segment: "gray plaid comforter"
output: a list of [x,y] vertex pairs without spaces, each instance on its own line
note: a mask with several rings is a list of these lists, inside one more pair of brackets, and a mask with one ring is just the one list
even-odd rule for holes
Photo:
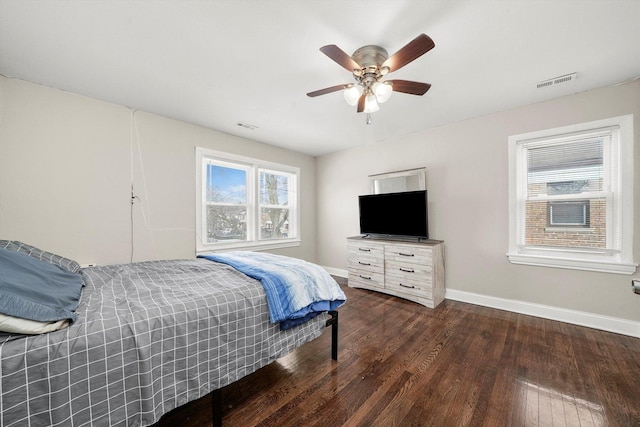
[[174,261],[157,261],[89,268],[81,270],[86,283],[77,312],[78,320],[67,329],[36,336],[0,335],[0,426],[141,426],[153,424],[166,412],[244,377],[320,335],[324,329],[326,313],[294,329],[281,332],[278,324],[270,324],[264,291],[260,283],[227,266],[203,259]]

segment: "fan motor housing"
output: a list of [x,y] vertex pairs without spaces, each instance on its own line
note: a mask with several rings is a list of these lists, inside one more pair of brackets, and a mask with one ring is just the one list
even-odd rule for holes
[[389,56],[387,51],[383,48],[379,46],[373,45],[368,45],[360,48],[355,51],[352,56],[353,60],[364,68],[373,67],[379,68]]

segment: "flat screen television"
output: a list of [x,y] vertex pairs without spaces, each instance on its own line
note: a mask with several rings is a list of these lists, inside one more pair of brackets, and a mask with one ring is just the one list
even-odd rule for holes
[[359,196],[360,230],[361,234],[399,236],[404,236],[428,239],[427,190],[405,192],[367,195]]

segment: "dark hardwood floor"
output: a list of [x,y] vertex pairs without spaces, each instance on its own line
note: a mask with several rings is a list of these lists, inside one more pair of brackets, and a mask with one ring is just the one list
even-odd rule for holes
[[[395,297],[343,286],[349,302],[340,309],[339,361],[330,360],[330,329],[321,337],[255,373],[223,389],[224,427],[247,426],[591,426],[640,426],[640,339],[513,313],[447,300],[434,310]],[[156,426],[211,426],[211,398],[207,396],[165,415]]]

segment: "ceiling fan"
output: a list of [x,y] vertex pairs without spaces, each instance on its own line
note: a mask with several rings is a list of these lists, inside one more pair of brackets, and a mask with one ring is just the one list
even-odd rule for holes
[[394,91],[420,96],[427,92],[431,86],[431,84],[405,80],[382,80],[387,74],[397,70],[418,58],[433,48],[435,44],[431,38],[422,33],[390,57],[384,48],[374,45],[369,45],[359,48],[350,56],[334,44],[321,47],[320,51],[348,71],[352,73],[356,83],[342,84],[307,93],[310,98],[342,90],[347,103],[357,107],[357,112],[367,112],[367,124],[371,123],[370,113],[374,112],[379,110],[379,103],[386,102]]

